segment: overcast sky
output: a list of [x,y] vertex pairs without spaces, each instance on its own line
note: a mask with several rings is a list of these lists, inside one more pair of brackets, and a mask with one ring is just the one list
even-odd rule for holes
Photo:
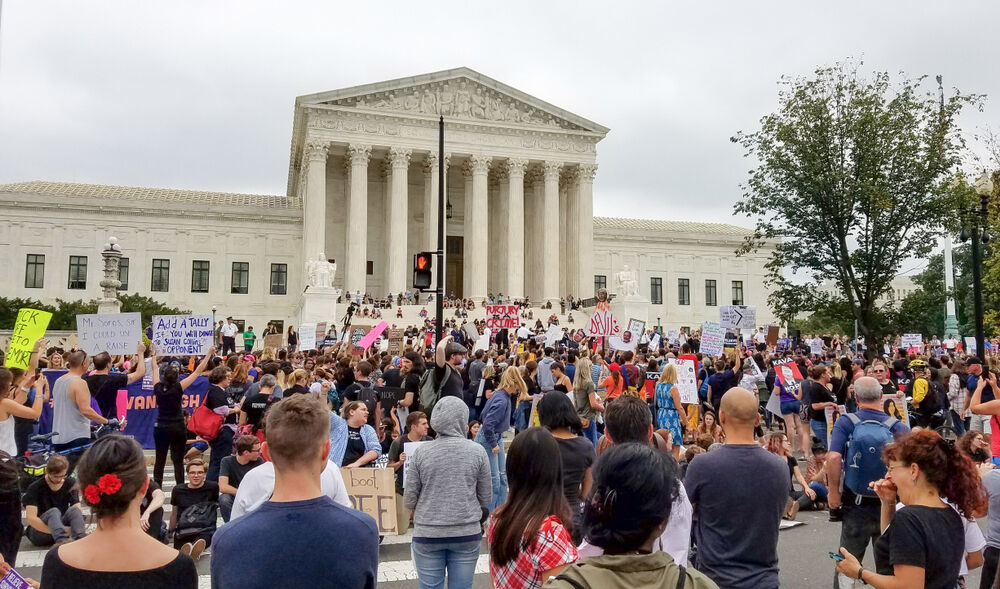
[[984,113],[970,113],[960,122],[970,135],[987,124],[1000,127],[1000,70],[995,26],[1000,20],[1000,2],[862,1],[829,3],[744,1],[714,2],[357,2],[68,1],[0,0],[0,182],[43,180],[284,194],[295,96],[464,66],[611,128],[599,145],[594,214],[752,224],[731,214],[749,163],[729,138],[738,130],[754,130],[760,117],[776,108],[776,83],[781,75],[801,75],[848,57],[863,58],[866,68],[890,71],[944,76],[946,88],[990,95]]

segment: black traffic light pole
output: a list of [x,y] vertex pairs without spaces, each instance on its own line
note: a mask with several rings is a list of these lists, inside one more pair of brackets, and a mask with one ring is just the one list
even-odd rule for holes
[[438,205],[437,266],[436,289],[436,305],[435,346],[441,341],[443,333],[443,306],[445,250],[444,223],[445,219],[444,170],[445,166],[444,151],[444,121],[442,115],[439,121],[439,146],[438,195],[439,201]]

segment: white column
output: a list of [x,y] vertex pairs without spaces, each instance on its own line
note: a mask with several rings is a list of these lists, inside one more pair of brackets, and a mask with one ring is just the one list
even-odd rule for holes
[[388,154],[390,169],[390,180],[386,230],[387,256],[385,290],[395,296],[408,288],[407,271],[408,170],[412,150],[394,147],[390,147]]
[[424,222],[424,236],[422,247],[424,251],[435,251],[437,247],[438,196],[439,188],[439,170],[438,153],[428,153],[423,166],[424,178],[424,196],[423,200]]
[[542,250],[543,260],[539,261],[544,265],[542,280],[542,301],[552,301],[554,305],[558,305],[559,299],[560,268],[558,263],[559,233],[559,177],[562,164],[558,162],[545,161],[543,165],[544,181],[544,198],[542,210],[542,215],[544,228],[542,240],[543,245]]
[[565,176],[567,183],[566,193],[567,197],[566,208],[563,212],[563,216],[566,220],[565,249],[567,253],[567,262],[564,266],[566,274],[564,295],[571,295],[577,300],[588,297],[579,291],[580,283],[580,262],[579,258],[580,248],[580,202],[577,177],[577,170],[573,169]]
[[305,147],[305,159],[307,167],[306,176],[305,197],[303,203],[303,252],[305,260],[315,260],[320,253],[325,252],[326,190],[326,167],[328,152],[328,144],[324,142],[308,142]]
[[471,178],[471,190],[466,189],[464,245],[464,264],[463,297],[480,301],[485,300],[487,292],[488,234],[487,220],[488,188],[487,179],[491,157],[476,154],[470,157],[467,162],[467,183]]
[[350,176],[349,181],[350,189],[345,252],[346,252],[345,291],[352,293],[359,291],[366,293],[367,246],[366,248],[367,231],[368,181],[368,168],[371,152],[371,145],[350,144],[347,150],[347,157],[350,167]]
[[525,292],[524,287],[524,276],[528,266],[525,262],[524,213],[524,178],[527,165],[527,159],[512,159],[507,160],[506,167],[508,182],[506,196],[506,210],[508,220],[506,242],[506,252],[502,254],[507,259],[504,300],[522,298]]
[[[597,164],[582,164],[576,169],[575,188],[577,208],[574,224],[579,233],[579,242],[576,255],[578,271],[578,284],[574,297],[588,298],[594,295],[593,250],[593,182],[597,168]],[[665,283],[664,290],[668,289]]]
[[560,175],[558,214],[559,224],[559,255],[558,255],[560,271],[560,275],[558,295],[563,298],[571,290],[568,286],[569,266],[575,264],[571,254],[568,249],[567,228],[573,226],[567,223],[568,207],[568,181],[565,173]]
[[530,170],[526,177],[527,183],[531,190],[530,197],[526,197],[526,205],[525,209],[527,237],[526,241],[527,249],[525,259],[526,274],[528,282],[526,294],[529,298],[532,305],[539,305],[542,301],[543,286],[542,285],[545,257],[543,250],[543,235],[545,231],[544,206],[544,177],[542,171],[537,167]]

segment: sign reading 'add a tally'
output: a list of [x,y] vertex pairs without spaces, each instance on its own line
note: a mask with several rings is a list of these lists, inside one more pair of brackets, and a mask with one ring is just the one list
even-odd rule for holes
[[156,354],[160,356],[181,355],[205,355],[213,345],[213,329],[212,316],[208,314],[184,314],[182,315],[158,315],[152,317],[152,340],[156,347]]
[[137,343],[142,341],[142,325],[141,314],[137,312],[129,313],[103,314],[84,314],[76,316],[78,343],[81,349],[89,355],[95,355],[104,352],[114,355],[126,355],[135,353]]

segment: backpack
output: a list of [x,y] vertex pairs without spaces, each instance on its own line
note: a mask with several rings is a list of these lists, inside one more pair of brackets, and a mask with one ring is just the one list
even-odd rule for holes
[[181,512],[178,518],[175,530],[175,540],[186,541],[192,541],[204,534],[212,534],[216,531],[219,505],[215,501],[199,503],[191,506]]
[[884,477],[886,473],[886,467],[882,460],[882,448],[894,439],[891,429],[898,421],[894,416],[882,421],[871,419],[862,421],[856,414],[850,413],[846,415],[854,425],[854,430],[848,439],[845,457],[845,470],[844,485],[859,497],[878,497],[868,484]]
[[450,378],[453,368],[446,363],[444,377],[440,382],[435,382],[435,378],[436,366],[431,366],[421,375],[419,383],[420,399],[420,405],[421,409],[429,418],[434,407],[440,399],[440,392],[442,387]]
[[4,451],[0,450],[0,492],[10,491],[18,489],[19,473],[19,468],[17,463],[11,455]]

